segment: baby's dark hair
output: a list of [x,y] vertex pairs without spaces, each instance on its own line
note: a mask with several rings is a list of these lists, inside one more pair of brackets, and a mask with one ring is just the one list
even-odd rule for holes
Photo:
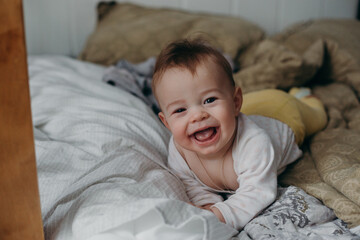
[[184,68],[188,70],[193,74],[196,74],[196,70],[197,66],[205,61],[209,60],[213,61],[221,67],[229,80],[234,87],[235,83],[233,78],[232,69],[230,64],[222,54],[203,40],[199,39],[190,40],[188,39],[183,39],[171,43],[163,49],[157,58],[156,65],[155,65],[152,83],[152,89],[154,94],[156,95],[155,89],[157,84],[165,72],[167,70],[171,68]]

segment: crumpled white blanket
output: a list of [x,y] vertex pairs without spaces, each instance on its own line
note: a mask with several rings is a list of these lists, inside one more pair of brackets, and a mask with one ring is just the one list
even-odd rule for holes
[[38,175],[44,230],[46,239],[144,239],[148,240],[171,239],[228,239],[237,234],[235,230],[228,226],[219,222],[212,213],[194,207],[186,203],[188,200],[181,182],[167,170],[165,164],[169,134],[152,111],[142,101],[130,94],[101,81],[104,68],[65,57],[55,56],[35,56],[28,59],[29,69],[33,119]]
[[105,68],[66,57],[56,56],[33,56],[28,59],[38,177],[44,230],[46,239],[62,239],[66,240],[79,239],[104,240],[127,239],[153,240],[234,239],[357,239],[342,224],[327,207],[297,188],[291,187],[279,190],[278,200],[252,221],[239,233],[228,225],[219,222],[212,213],[187,204],[188,199],[182,184],[166,167],[167,149],[169,133],[150,108],[138,98],[118,88],[113,87],[101,81]]

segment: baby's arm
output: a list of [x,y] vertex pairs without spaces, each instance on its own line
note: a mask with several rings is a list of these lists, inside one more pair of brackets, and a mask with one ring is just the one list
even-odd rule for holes
[[253,137],[253,138],[248,139],[247,144],[233,156],[240,157],[241,161],[236,161],[234,158],[235,164],[239,164],[234,171],[238,174],[238,179],[239,187],[233,195],[223,202],[216,203],[213,208],[217,208],[222,214],[227,224],[231,225],[237,229],[241,229],[254,217],[275,200],[277,189],[277,180],[276,167],[274,163],[274,151],[270,139]]
[[186,173],[178,171],[180,170],[172,167],[172,170],[182,182],[185,188],[187,194],[191,202],[194,205],[201,208],[206,209],[218,202],[224,201],[223,200],[223,198],[219,195],[210,191],[209,190],[206,186],[204,186],[192,176]]
[[210,191],[209,192],[209,188],[203,185],[197,180],[185,161],[177,150],[175,146],[172,138],[170,139],[169,148],[168,165],[171,170],[182,182],[185,187],[188,196],[192,204],[201,208],[206,205],[213,204],[218,202],[223,201],[223,198],[219,195]]
[[187,195],[190,200],[189,204],[199,208],[211,211],[221,222],[226,223],[222,213],[213,205],[218,202],[223,202],[223,198],[218,194],[209,191],[207,187],[202,185],[192,174],[186,164],[186,162],[184,166],[183,162],[177,162],[177,160],[171,158],[171,155],[169,155],[168,164],[172,171],[182,182],[185,188]]
[[218,209],[219,208],[213,207],[211,208],[210,206],[209,210],[212,211],[221,222],[226,223],[226,222],[223,215],[222,214]]

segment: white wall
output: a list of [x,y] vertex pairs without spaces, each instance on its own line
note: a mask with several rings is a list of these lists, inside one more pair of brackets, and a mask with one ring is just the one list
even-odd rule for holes
[[[322,18],[356,18],[358,0],[220,0],[129,0],[128,2],[151,6],[177,8],[192,11],[197,11],[236,16],[239,16],[257,24],[265,30],[269,35],[279,32],[291,24],[302,20]],[[84,46],[86,39],[93,29],[96,23],[96,5],[99,0],[23,0],[28,54],[63,54],[71,56],[76,56]],[[117,2],[125,2],[121,0]]]

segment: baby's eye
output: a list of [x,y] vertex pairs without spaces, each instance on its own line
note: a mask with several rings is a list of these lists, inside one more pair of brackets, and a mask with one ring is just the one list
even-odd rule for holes
[[180,113],[186,111],[186,109],[184,108],[181,108],[177,109],[173,112],[176,113]]
[[214,97],[209,97],[211,98],[207,98],[204,102],[204,104],[208,104],[213,102],[217,99]]

